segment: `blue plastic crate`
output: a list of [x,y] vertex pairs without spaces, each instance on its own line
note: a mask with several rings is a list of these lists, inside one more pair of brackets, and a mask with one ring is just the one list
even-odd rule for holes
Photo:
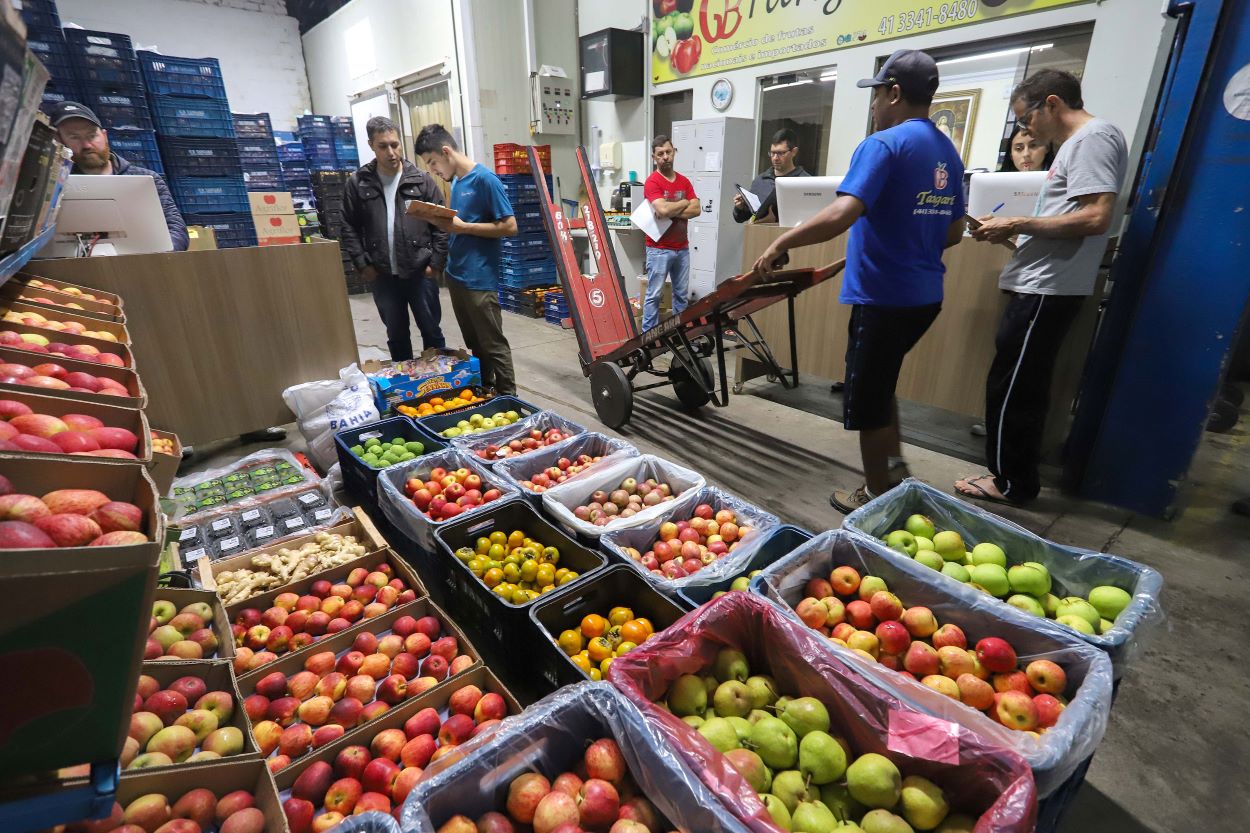
[[27,45],[45,67],[54,81],[77,85],[77,79],[61,29],[56,30],[28,31]]
[[154,95],[150,97],[158,133],[167,136],[190,138],[211,138],[234,139],[233,121],[227,101],[202,98]]
[[60,29],[62,24],[55,3],[48,0],[22,0],[21,16],[28,30]]
[[218,58],[187,58],[170,56],[148,51],[139,51],[137,55],[146,88],[152,95],[165,95],[214,98],[224,101],[227,97]]
[[200,139],[170,138],[162,136],[158,140],[165,167],[171,177],[185,177],[242,178],[243,171],[234,141],[227,139]]
[[71,79],[50,79],[44,88],[41,108],[46,112],[53,105],[59,104],[65,101],[82,101],[82,93],[75,82]]
[[302,143],[290,143],[283,145],[277,145],[277,152],[279,160],[285,165],[286,163],[303,164],[306,162],[306,155]]
[[259,167],[280,168],[280,164],[275,145],[262,139],[256,138],[241,138],[236,138],[236,145],[240,158],[244,163]]
[[147,101],[142,88],[107,85],[87,82],[80,84],[83,97],[81,102],[94,111],[104,127],[110,130],[133,130],[150,131],[154,127]]
[[154,132],[150,131],[114,131],[109,134],[110,145],[117,154],[131,163],[155,171],[163,176],[165,172]]
[[334,123],[333,117],[325,115],[311,115],[307,114],[297,117],[297,124],[300,131],[310,128],[332,129]]
[[252,215],[247,212],[229,213],[200,214],[190,213],[183,216],[187,224],[211,228],[214,232],[217,242],[218,248],[227,248],[257,246],[257,241]]
[[248,191],[282,191],[286,189],[285,182],[280,171],[268,170],[248,170],[244,169],[243,175]]
[[130,37],[124,34],[81,29],[67,28],[62,30],[65,38],[68,55],[79,83],[97,83],[143,87],[143,80],[141,71]]
[[274,138],[271,120],[268,113],[248,114],[233,113],[232,115],[235,126],[236,136],[241,139],[263,139],[273,146]]
[[554,260],[547,258],[540,260],[525,260],[519,261],[511,260],[505,257],[501,267],[501,274],[517,277],[527,277],[539,274],[556,274],[556,266]]
[[240,178],[175,177],[168,179],[169,186],[181,210],[186,213],[250,212],[246,186]]

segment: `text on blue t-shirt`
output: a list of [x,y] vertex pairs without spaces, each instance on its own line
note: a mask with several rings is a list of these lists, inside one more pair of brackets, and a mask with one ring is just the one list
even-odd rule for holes
[[927,119],[916,118],[869,136],[855,150],[847,174],[837,190],[862,200],[867,209],[849,230],[846,265],[840,297],[841,303],[889,306],[921,306],[942,302],[944,265],[941,259],[950,225],[965,214],[962,161],[954,144]]
[[[464,234],[450,234],[445,274],[472,290],[490,290],[496,288],[500,271],[502,246],[500,238],[487,238]],[[514,215],[514,210],[497,175],[478,163],[467,174],[454,180],[451,189],[450,207],[455,210],[462,221],[473,223],[498,221]]]

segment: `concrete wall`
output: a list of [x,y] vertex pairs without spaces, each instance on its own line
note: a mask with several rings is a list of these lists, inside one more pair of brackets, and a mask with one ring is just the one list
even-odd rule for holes
[[283,0],[79,0],[58,0],[58,8],[64,25],[74,24],[91,29],[129,34],[137,48],[153,48],[168,55],[183,57],[216,57],[220,61],[230,105],[234,112],[269,112],[276,129],[294,129],[295,117],[311,106],[297,21],[287,15]]

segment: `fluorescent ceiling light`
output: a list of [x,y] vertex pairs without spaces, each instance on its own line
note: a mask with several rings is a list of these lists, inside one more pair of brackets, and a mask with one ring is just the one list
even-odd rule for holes
[[803,85],[814,83],[813,79],[809,78],[804,78],[793,81],[769,86],[764,88],[765,91],[770,91],[792,86]]
[[937,61],[937,66],[943,66],[974,61],[985,60],[1052,48],[1054,44],[1050,43],[1027,47],[1022,47],[944,60]]

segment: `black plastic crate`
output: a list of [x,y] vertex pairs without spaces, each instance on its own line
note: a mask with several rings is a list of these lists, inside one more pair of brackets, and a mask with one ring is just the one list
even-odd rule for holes
[[271,119],[268,113],[247,114],[232,113],[236,135],[241,139],[264,139],[273,147],[273,135]]
[[66,79],[49,79],[43,91],[41,108],[46,112],[53,106],[68,101],[82,102],[82,92],[72,78]]
[[259,164],[260,166],[276,168],[280,167],[276,146],[262,138],[245,137],[236,135],[236,146],[241,160],[247,163]]
[[184,213],[250,212],[250,207],[245,186],[241,179],[186,177],[171,177],[168,183],[177,204]]
[[578,585],[575,592],[567,593],[560,591],[538,601],[530,611],[531,620],[539,632],[542,649],[526,656],[527,668],[540,675],[555,688],[584,681],[589,678],[558,645],[558,636],[566,629],[578,630],[581,619],[592,613],[606,617],[612,607],[623,606],[630,608],[635,616],[650,620],[657,633],[669,627],[686,613],[682,607],[658,592],[627,565],[613,564]]
[[345,489],[356,498],[366,503],[372,508],[377,507],[377,477],[382,468],[372,468],[351,452],[350,448],[374,436],[383,442],[402,437],[405,441],[420,441],[425,447],[419,456],[444,450],[450,444],[445,440],[434,438],[407,417],[397,416],[335,433],[336,448]]
[[60,29],[62,24],[55,2],[51,0],[22,0],[21,16],[28,30]]
[[150,100],[158,132],[164,136],[188,138],[211,138],[234,139],[234,126],[227,102],[214,99],[153,95]]
[[121,157],[134,164],[157,172],[164,176],[164,168],[154,131],[115,131],[109,134],[109,141],[112,148]]
[[334,124],[333,117],[325,115],[306,114],[297,117],[298,130],[303,130],[307,128],[319,128],[328,130],[332,129]]
[[187,58],[170,56],[148,51],[141,51],[137,54],[146,87],[151,94],[194,97],[205,97],[226,101],[226,93],[219,61],[215,58]]
[[256,246],[257,242],[253,219],[250,213],[235,212],[235,213],[199,214],[190,213],[183,215],[187,225],[202,226],[214,230],[218,248],[228,248]]
[[193,177],[242,178],[243,171],[234,141],[229,139],[196,139],[159,137],[158,142],[167,172],[174,177]]
[[515,411],[523,418],[543,410],[538,406],[512,396],[498,396],[471,408],[459,409],[455,411],[421,418],[417,420],[419,426],[434,436],[441,438],[441,432],[476,414],[487,416],[500,412]]
[[[783,525],[764,532],[765,538],[740,575],[747,575],[752,572],[763,569],[791,552],[814,537],[812,533],[792,525]],[[716,592],[729,591],[732,584],[739,576],[735,575],[710,585],[692,585],[681,590],[676,594],[691,610],[711,600]]]
[[248,191],[264,192],[281,191],[285,190],[285,183],[280,171],[251,171],[244,169],[243,176]]
[[62,30],[65,38],[68,55],[79,83],[97,83],[143,87],[143,79],[138,60],[130,37],[124,34],[81,29],[67,28]]
[[48,71],[52,80],[77,85],[77,75],[74,69],[64,37],[60,29],[28,31],[27,45]]
[[606,567],[607,557],[580,544],[544,518],[524,500],[512,497],[474,512],[466,518],[441,524],[434,534],[443,548],[442,557],[451,560],[451,577],[455,586],[451,596],[462,602],[467,617],[475,623],[479,634],[507,654],[509,666],[517,670],[527,669],[531,658],[527,652],[506,649],[519,635],[534,626],[529,613],[539,598],[516,604],[489,589],[454,552],[465,547],[472,549],[479,538],[489,536],[491,532],[500,531],[506,535],[519,530],[545,547],[554,547],[560,552],[556,568],[566,568],[578,573],[578,577],[552,591],[549,595],[572,593],[577,595],[588,580]]
[[95,112],[104,127],[110,130],[128,130],[149,131],[153,130],[153,123],[147,101],[142,88],[136,87],[125,87],[92,83],[81,83],[82,102]]

